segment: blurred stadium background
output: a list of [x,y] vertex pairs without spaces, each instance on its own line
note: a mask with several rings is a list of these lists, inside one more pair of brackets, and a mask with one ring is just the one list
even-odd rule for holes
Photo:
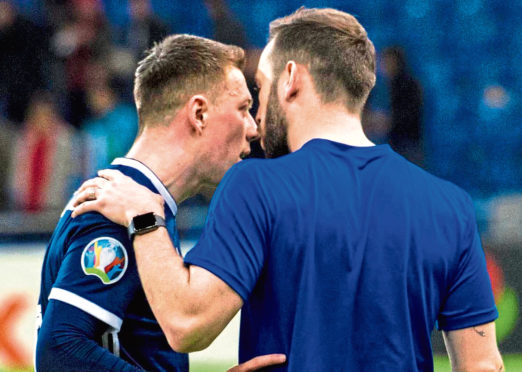
[[[30,370],[33,339],[34,307],[38,291],[40,267],[46,242],[71,192],[96,169],[105,166],[116,156],[124,155],[136,134],[136,116],[132,102],[132,74],[143,50],[168,33],[191,33],[242,46],[248,51],[247,78],[251,81],[260,51],[266,41],[269,21],[301,7],[330,6],[355,14],[366,28],[379,54],[378,80],[365,111],[364,122],[368,135],[377,143],[388,142],[405,156],[435,174],[452,181],[470,193],[473,198],[500,317],[497,323],[497,336],[509,371],[522,371],[522,323],[520,319],[520,302],[522,298],[522,73],[522,2],[497,0],[412,0],[390,1],[218,0],[0,0],[0,216],[0,370]],[[209,350],[192,355],[192,371],[222,371],[236,360],[238,323],[237,318]],[[178,216],[184,247],[188,249],[199,236],[210,196],[210,192],[185,202],[181,207]],[[433,339],[437,371],[449,370],[439,332],[435,331]],[[263,156],[258,145],[253,144],[253,156]]]

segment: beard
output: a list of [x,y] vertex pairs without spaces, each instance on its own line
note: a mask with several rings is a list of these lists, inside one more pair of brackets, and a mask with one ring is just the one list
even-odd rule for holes
[[265,153],[267,158],[276,158],[290,153],[287,140],[288,121],[279,103],[277,92],[276,84],[273,84],[270,91],[267,106],[265,121],[265,139],[264,137]]

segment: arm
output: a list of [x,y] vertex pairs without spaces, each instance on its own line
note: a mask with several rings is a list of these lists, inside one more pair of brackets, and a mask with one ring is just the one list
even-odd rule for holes
[[[233,187],[229,185],[225,188],[229,194],[236,196],[241,195],[239,203],[226,197],[219,199],[217,191],[210,210],[205,230],[198,244],[191,252],[198,251],[203,260],[191,259],[197,263],[187,266],[173,248],[166,231],[162,229],[135,238],[134,249],[143,286],[152,309],[170,344],[175,350],[190,351],[202,349],[209,345],[240,308],[249,291],[255,285],[262,261],[264,241],[252,239],[257,234],[244,231],[229,231],[230,227],[248,226],[247,217],[234,213],[247,205],[256,209],[245,195],[250,195],[249,187],[237,184]],[[101,175],[107,179],[95,179],[85,182],[78,192],[75,205],[87,201],[77,207],[72,216],[94,210],[103,214],[114,222],[127,226],[134,215],[151,212],[163,216],[163,199],[115,171],[102,171]],[[248,372],[271,365],[283,363],[287,358],[281,354],[269,354],[254,358],[233,368],[234,372]],[[218,220],[227,224],[208,228],[209,220]],[[96,200],[92,201],[92,187],[100,188],[96,193]],[[215,199],[227,200],[217,208]],[[219,267],[215,274],[210,272]],[[201,246],[203,240],[206,244]]]
[[444,341],[448,352],[453,371],[471,372],[472,371],[493,371],[497,372],[504,371],[503,363],[496,342],[495,326],[494,322],[481,325],[457,330],[443,332]]
[[46,309],[41,329],[38,334],[36,353],[36,370],[41,371],[69,371],[83,369],[83,370],[136,372],[141,370],[127,363],[100,346],[94,341],[108,328],[106,324],[75,307],[56,300],[51,300]]
[[443,330],[443,336],[452,365],[453,371],[504,371],[502,360],[497,346],[494,320],[498,317],[489,276],[487,270],[485,256],[480,240],[475,219],[473,206],[470,198],[465,194],[464,199],[463,214],[466,224],[461,234],[462,240],[457,252],[459,253],[454,267],[454,273],[442,308],[438,317],[438,327]]
[[[172,348],[179,352],[190,352],[204,349],[216,338],[241,307],[243,303],[241,297],[224,282],[208,271],[197,266],[185,266],[183,260],[176,252],[165,229],[161,229],[135,238],[134,247],[139,273],[146,296],[153,311]],[[154,254],[150,253],[154,248]]]
[[[240,296],[218,277],[206,270],[194,265],[187,267],[174,248],[166,230],[161,228],[144,235],[136,236],[133,242],[140,278],[149,303],[171,347],[178,352],[189,352],[204,349],[214,340],[242,306],[243,302]],[[84,183],[77,193],[76,207],[73,217],[86,212],[96,210],[118,224],[128,226],[134,216],[152,211],[164,217],[163,198],[116,171],[107,170],[100,173],[108,179],[95,179]],[[97,187],[96,200],[91,200],[91,187]]]

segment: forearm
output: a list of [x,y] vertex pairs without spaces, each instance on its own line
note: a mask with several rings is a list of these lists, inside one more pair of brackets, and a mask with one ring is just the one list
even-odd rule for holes
[[88,339],[68,336],[69,337],[57,337],[47,338],[43,340],[43,344],[37,354],[37,361],[36,370],[41,371],[72,371],[83,370],[115,372],[117,371],[126,372],[134,372],[143,370],[134,367],[112,354],[107,350],[101,347],[93,341]]
[[232,318],[219,313],[220,309],[213,300],[213,296],[208,290],[208,283],[196,272],[185,265],[182,258],[176,253],[166,229],[160,228],[153,232],[135,237],[134,246],[139,273],[147,299],[156,317],[172,348],[179,352],[190,352],[203,349],[208,346]]
[[492,322],[487,324],[451,331],[443,331],[444,340],[448,353],[453,371],[465,372],[484,371],[490,371],[499,372],[504,371],[503,362],[496,343],[496,339],[495,324]]
[[458,365],[451,362],[452,372],[505,372],[504,366],[501,360],[497,362],[480,362],[470,363],[470,365]]
[[41,371],[74,371],[81,370],[121,372],[133,372],[142,371],[119,358],[97,344],[94,340],[107,326],[84,312],[70,305],[57,301],[51,301],[47,309],[42,327],[39,331],[36,352],[36,370]]
[[186,299],[189,295],[189,273],[188,268],[184,266],[182,258],[177,254],[166,229],[160,228],[155,231],[142,235],[136,235],[133,242],[139,275],[148,301],[152,309],[162,328],[167,324],[171,314],[176,314],[183,315],[184,311],[181,307],[183,301],[176,300],[179,299]]
[[480,357],[474,360],[469,359],[467,360],[458,359],[453,355],[449,354],[450,361],[452,372],[503,372],[505,371],[503,362],[499,352],[498,354],[492,356],[484,357]]

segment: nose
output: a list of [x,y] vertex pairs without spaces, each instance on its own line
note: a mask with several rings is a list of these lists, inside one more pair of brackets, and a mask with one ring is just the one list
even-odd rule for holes
[[258,131],[258,127],[255,120],[254,119],[251,115],[250,112],[248,115],[246,127],[246,137],[248,142],[251,142],[257,140],[260,136]]

